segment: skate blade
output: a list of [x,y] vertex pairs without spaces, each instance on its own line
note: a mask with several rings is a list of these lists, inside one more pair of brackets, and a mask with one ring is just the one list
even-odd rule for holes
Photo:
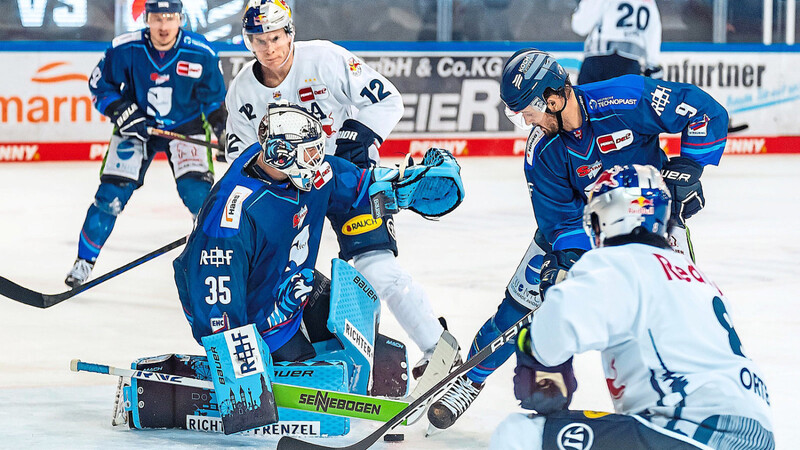
[[426,431],[425,438],[430,437],[439,434],[444,430],[436,427],[429,423]]

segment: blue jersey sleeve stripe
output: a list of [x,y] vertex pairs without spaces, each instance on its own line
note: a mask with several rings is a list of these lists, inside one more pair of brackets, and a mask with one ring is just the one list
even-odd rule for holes
[[[365,169],[361,170],[361,176],[359,180],[357,185],[357,189],[359,189],[359,194],[356,200],[352,206],[354,207],[360,204],[362,200],[368,191],[369,187],[369,182],[368,184],[369,178],[365,176],[371,172]],[[365,181],[367,182],[365,185]]]
[[683,146],[701,147],[702,146],[710,146],[726,140],[728,136],[726,136],[711,142],[701,143],[693,143],[683,142],[682,145]]
[[694,155],[711,154],[717,152],[722,152],[726,144],[727,143],[723,142],[712,147],[706,148],[690,148],[683,146],[681,148],[681,153],[691,154]]
[[102,114],[104,114],[107,107],[112,103],[122,97],[118,94],[114,93],[104,97],[101,101],[99,101],[95,104],[95,108]]
[[587,249],[591,249],[591,244],[588,235],[581,229],[579,230],[575,230],[563,233],[558,236],[553,244],[553,250],[560,250],[572,248]]

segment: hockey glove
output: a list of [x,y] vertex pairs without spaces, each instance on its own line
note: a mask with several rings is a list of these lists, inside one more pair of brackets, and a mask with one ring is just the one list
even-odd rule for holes
[[447,150],[432,148],[426,152],[421,165],[414,166],[412,162],[398,169],[377,167],[372,170],[372,182],[369,189],[373,217],[377,218],[396,213],[401,209],[409,209],[427,218],[439,217],[453,211],[464,199],[464,190],[460,175],[460,168],[456,160]]
[[213,131],[220,145],[225,145],[225,131],[227,116],[227,112],[225,106],[223,105],[207,115],[207,120]]
[[520,401],[522,408],[536,411],[540,414],[547,415],[566,409],[571,402],[573,394],[577,388],[577,384],[572,365],[572,358],[557,366],[549,367],[540,363],[531,354],[530,332],[528,326],[519,331],[516,350],[517,364],[513,380],[515,397]]
[[672,199],[671,217],[681,225],[685,224],[685,220],[691,217],[702,209],[705,203],[700,178],[704,168],[693,160],[683,157],[673,157],[663,167],[661,173],[670,192]]
[[540,280],[539,291],[543,298],[550,287],[564,280],[569,270],[585,251],[582,249],[566,249],[564,250],[557,250],[546,254],[543,261],[540,273]]
[[347,119],[342,125],[335,143],[336,146],[334,155],[348,160],[360,168],[368,168],[372,166],[372,162],[369,157],[369,150],[370,146],[374,145],[378,146],[382,143],[382,139],[368,127],[357,121],[352,119]]
[[145,142],[150,138],[147,128],[146,117],[137,104],[131,102],[121,101],[111,103],[106,110],[106,115],[110,117],[115,123],[120,134],[125,137],[133,137]]

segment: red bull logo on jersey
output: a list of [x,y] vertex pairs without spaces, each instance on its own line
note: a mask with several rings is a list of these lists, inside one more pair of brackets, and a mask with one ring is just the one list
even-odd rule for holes
[[707,136],[707,127],[710,120],[709,116],[704,114],[702,119],[690,123],[687,129],[688,136]]
[[375,219],[369,214],[362,214],[351,219],[342,226],[342,232],[346,235],[357,235],[367,233],[380,227],[383,223],[381,218]]
[[633,142],[633,135],[631,130],[627,129],[598,137],[596,141],[601,152],[605,154],[610,152],[619,150],[629,145]]
[[350,58],[347,63],[350,71],[354,76],[360,76],[361,74],[362,69],[361,67],[361,63],[358,59],[354,58]]
[[640,197],[630,202],[628,209],[628,214],[649,215],[654,214],[654,205],[652,200],[640,196]]
[[176,73],[181,76],[185,76],[191,78],[198,79],[202,76],[203,68],[201,64],[197,63],[193,63],[185,61],[179,61],[176,66]]

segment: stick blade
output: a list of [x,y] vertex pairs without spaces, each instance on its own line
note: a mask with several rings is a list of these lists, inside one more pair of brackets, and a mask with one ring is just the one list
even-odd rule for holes
[[0,277],[0,294],[8,298],[27,305],[45,309],[48,305],[46,305],[46,299],[44,294],[34,291],[19,285],[3,277]]

